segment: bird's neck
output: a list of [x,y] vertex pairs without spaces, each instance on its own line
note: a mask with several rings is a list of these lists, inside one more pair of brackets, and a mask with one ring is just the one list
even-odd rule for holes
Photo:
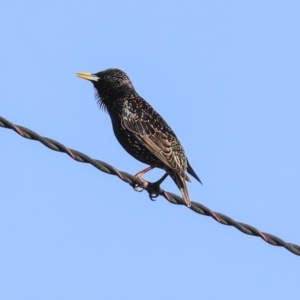
[[115,112],[116,113],[120,113],[122,110],[124,106],[127,101],[130,101],[130,98],[133,97],[137,93],[133,90],[125,90],[121,91],[117,91],[119,92],[113,91],[104,91],[100,93],[100,97],[101,101],[109,113]]
[[99,90],[98,90],[100,97],[106,100],[110,101],[114,99],[124,98],[134,91],[132,88],[129,88],[125,86],[122,86],[118,88],[113,87],[109,86],[105,86],[107,87],[103,87]]

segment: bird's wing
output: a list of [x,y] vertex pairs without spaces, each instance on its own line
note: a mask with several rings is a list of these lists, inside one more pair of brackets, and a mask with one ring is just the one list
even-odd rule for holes
[[123,117],[121,122],[123,127],[133,133],[136,138],[141,143],[163,163],[169,168],[173,170],[183,178],[189,181],[189,180],[183,168],[184,163],[177,154],[172,148],[172,144],[168,139],[167,135],[154,127],[148,120],[137,118],[135,114],[127,114]]

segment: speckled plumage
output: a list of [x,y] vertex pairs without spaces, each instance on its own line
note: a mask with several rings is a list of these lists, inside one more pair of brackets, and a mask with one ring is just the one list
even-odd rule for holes
[[118,141],[128,153],[138,160],[153,167],[157,167],[165,170],[172,178],[180,190],[182,194],[187,206],[190,206],[190,199],[185,181],[190,181],[186,173],[187,172],[201,182],[189,163],[184,150],[175,134],[169,126],[159,114],[136,92],[130,79],[124,72],[118,69],[108,69],[94,74],[86,73],[77,73],[78,76],[91,81],[96,89],[96,97],[100,106],[109,113],[112,123],[114,133]]

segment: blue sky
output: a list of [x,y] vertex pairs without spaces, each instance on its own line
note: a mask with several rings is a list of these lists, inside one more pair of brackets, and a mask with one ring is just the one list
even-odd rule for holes
[[[3,1],[0,13],[1,46],[0,50],[1,116],[98,159],[105,161],[124,171],[134,174],[146,166],[128,155],[119,145],[114,137],[108,115],[98,109],[91,84],[75,77],[77,71],[96,72],[111,67],[117,67],[127,72],[137,90],[170,124],[183,144],[191,164],[203,182],[203,186],[194,180],[188,186],[192,200],[199,202],[216,211],[275,235],[288,242],[300,244],[299,197],[300,60],[300,5],[299,1],[132,1]],[[170,205],[163,197],[152,203],[146,193],[136,193],[118,178],[107,175],[87,164],[77,163],[64,154],[54,152],[37,142],[24,139],[12,131],[0,128],[1,163],[0,258],[0,299],[73,299],[263,299],[298,299],[300,259],[283,248],[268,245],[260,239],[243,234],[234,228],[220,225],[211,218],[198,215],[183,206]],[[179,193],[173,182],[168,179],[163,185],[164,189]],[[150,180],[156,180],[164,172],[155,170],[145,177]]]

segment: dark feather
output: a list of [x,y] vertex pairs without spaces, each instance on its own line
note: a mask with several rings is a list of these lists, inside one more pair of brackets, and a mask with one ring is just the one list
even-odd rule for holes
[[174,151],[172,143],[168,140],[168,136],[157,129],[151,124],[146,119],[136,118],[134,113],[128,114],[122,117],[121,123],[124,128],[132,132],[137,140],[138,140],[154,155],[162,162],[165,166],[179,174],[183,178],[188,179],[184,169],[184,161],[181,160],[178,154]]
[[[153,107],[137,94],[132,83],[127,74],[118,69],[108,69],[94,74],[86,73],[77,73],[79,77],[90,80],[93,84],[96,90],[96,98],[100,108],[107,111],[111,119],[114,133],[118,141],[128,153],[140,161],[151,166],[152,168],[157,167],[165,170],[171,177],[179,188],[186,203],[189,207],[190,201],[186,181],[190,181],[187,172],[194,177],[201,183],[199,178],[190,165],[188,161],[184,150],[178,139],[173,131],[162,117],[155,111]],[[146,173],[140,172],[141,176]]]
[[200,179],[195,172],[189,163],[188,158],[187,161],[187,172],[200,182],[202,184],[203,184]]

